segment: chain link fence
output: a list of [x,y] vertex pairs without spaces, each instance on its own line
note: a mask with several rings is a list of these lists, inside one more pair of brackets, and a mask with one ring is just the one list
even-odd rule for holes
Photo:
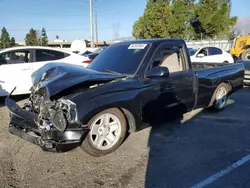
[[202,40],[198,41],[190,41],[186,42],[188,47],[196,49],[201,47],[210,46],[218,47],[223,49],[227,51],[229,51],[233,46],[234,41],[232,40]]

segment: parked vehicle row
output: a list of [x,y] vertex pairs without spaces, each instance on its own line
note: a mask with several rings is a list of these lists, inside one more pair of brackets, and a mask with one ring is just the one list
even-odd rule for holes
[[86,53],[88,54],[84,53],[83,55],[88,58],[88,59],[83,62],[89,64],[105,49],[105,47],[100,47],[102,48],[99,48],[96,50],[90,53]]
[[218,112],[225,108],[229,96],[243,87],[244,71],[244,63],[239,63],[213,68],[197,70],[193,69],[188,50],[184,40],[174,39],[145,39],[116,43],[106,48],[87,68],[63,63],[51,63],[47,64],[32,74],[33,85],[28,103],[21,108],[11,99],[11,95],[6,98],[6,105],[10,112],[11,119],[9,125],[10,132],[40,146],[46,151],[58,151],[66,146],[73,148],[79,146],[88,153],[94,156],[105,155],[114,151],[120,146],[125,139],[127,134],[140,130],[144,125],[152,122],[166,115],[170,117],[174,113],[184,113],[199,108],[210,108]]

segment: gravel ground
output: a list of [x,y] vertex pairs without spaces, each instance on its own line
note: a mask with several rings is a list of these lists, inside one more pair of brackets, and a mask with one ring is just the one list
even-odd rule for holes
[[[250,88],[245,88],[231,96],[230,103],[225,110],[219,113],[212,113],[201,109],[184,115],[183,120],[172,123],[166,123],[148,128],[136,133],[131,134],[121,147],[113,153],[103,157],[96,158],[88,155],[79,148],[66,153],[55,153],[43,152],[39,147],[8,133],[8,126],[9,116],[6,108],[2,104],[4,100],[0,100],[0,187],[17,187],[23,188],[30,187],[34,188],[51,187],[70,187],[74,188],[79,187],[105,187],[109,188],[116,187],[131,187],[135,188],[146,187],[150,187],[154,188],[161,187],[189,187],[195,185],[210,176],[225,168],[250,153],[249,147],[250,139],[249,134],[250,130],[249,121],[250,99],[248,96],[250,92]],[[207,187],[250,187],[250,180],[248,177],[250,166],[249,162],[245,164],[213,182]]]

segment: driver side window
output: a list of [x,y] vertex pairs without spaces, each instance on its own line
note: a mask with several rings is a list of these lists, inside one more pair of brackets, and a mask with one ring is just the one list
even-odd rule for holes
[[181,48],[171,45],[162,45],[157,51],[153,59],[153,61],[150,68],[161,67],[166,67],[169,69],[169,73],[179,72],[184,70],[183,65],[184,60],[183,59],[182,52]]

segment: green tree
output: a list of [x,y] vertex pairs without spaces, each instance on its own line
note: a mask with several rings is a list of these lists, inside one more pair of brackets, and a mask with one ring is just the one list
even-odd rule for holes
[[0,41],[1,41],[0,46],[1,44],[0,48],[6,48],[10,47],[10,36],[5,27],[3,27],[2,30]]
[[193,39],[223,37],[228,37],[232,35],[232,32],[237,20],[237,17],[230,17],[231,7],[231,0],[162,0],[148,0],[146,8],[143,15],[134,23],[132,33],[134,37],[139,38],[150,38],[171,37],[189,39]]
[[45,28],[43,26],[41,33],[41,46],[48,46],[48,39]]
[[150,3],[149,1],[143,15],[134,23],[133,28],[133,33],[132,33],[135,38],[158,38],[169,37],[169,19],[171,16],[171,10],[168,2]]
[[207,38],[211,38],[227,36],[230,31],[231,33],[230,28],[236,23],[237,19],[236,17],[230,17],[231,6],[231,2],[227,0],[226,1],[216,0],[200,0],[200,1],[195,11],[196,16],[193,27],[194,26],[196,34],[196,37],[202,35]]
[[15,38],[13,37],[11,37],[10,42],[10,47],[12,47],[16,46]]
[[29,32],[29,33],[26,34],[25,41],[26,45],[30,46],[34,46],[39,45],[39,39],[37,35],[37,31],[32,28],[31,28]]
[[190,21],[194,16],[194,12],[195,0],[172,0],[171,8],[172,12],[172,16],[170,20],[169,31],[171,37],[177,38],[181,38],[185,39],[193,36],[193,29],[191,25],[190,26]]

